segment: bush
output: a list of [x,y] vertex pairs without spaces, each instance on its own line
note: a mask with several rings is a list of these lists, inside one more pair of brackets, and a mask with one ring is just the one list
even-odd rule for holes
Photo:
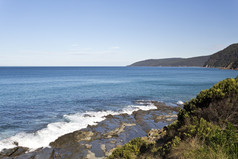
[[160,149],[160,154],[166,159],[174,149],[180,147],[182,144],[184,147],[186,140],[191,140],[196,137],[202,145],[196,147],[196,149],[191,149],[183,153],[183,155],[193,153],[193,155],[199,152],[203,153],[204,156],[216,156],[215,154],[221,153],[228,158],[238,158],[238,145],[237,147],[238,141],[237,132],[236,128],[238,127],[238,78],[235,79],[227,79],[216,84],[211,88],[207,90],[202,91],[198,94],[196,98],[192,99],[184,104],[184,108],[179,111],[178,117],[178,121],[171,125],[167,126],[167,133],[165,139],[165,143]]
[[123,146],[114,150],[112,154],[112,155],[109,156],[109,159],[123,158],[128,159],[132,159],[134,158],[141,153],[145,152],[147,147],[147,145],[145,141],[140,138],[136,138],[132,140]]
[[181,109],[178,115],[178,120],[180,124],[180,126],[184,124],[189,124],[191,117],[197,116],[199,118],[203,117],[205,119],[209,121],[219,123],[222,119],[222,122],[227,121],[228,121],[238,126],[237,124],[238,118],[238,106],[237,108],[238,102],[238,78],[234,79],[227,79],[216,84],[211,88],[207,90],[202,91],[198,94],[196,98],[192,99],[188,102],[184,104],[184,109]]

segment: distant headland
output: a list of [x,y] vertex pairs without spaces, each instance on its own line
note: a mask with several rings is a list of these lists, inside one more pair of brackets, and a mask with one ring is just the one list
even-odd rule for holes
[[150,59],[137,62],[134,63],[128,66],[160,66],[167,67],[165,66],[180,67],[212,67],[226,69],[238,69],[238,42],[227,47],[226,48],[211,55],[188,58],[175,58],[155,59]]

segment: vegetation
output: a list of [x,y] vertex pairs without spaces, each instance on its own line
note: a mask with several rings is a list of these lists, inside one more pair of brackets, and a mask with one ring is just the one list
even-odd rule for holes
[[195,66],[202,67],[204,64],[209,58],[209,56],[199,56],[201,57],[185,58],[175,58],[159,59],[153,59],[141,61],[135,63],[129,66]]
[[144,153],[147,148],[147,144],[143,139],[139,138],[136,138],[132,140],[128,143],[123,146],[116,149],[110,157],[109,155],[109,159],[122,158],[130,159],[135,158],[137,158],[135,157],[143,153]]
[[130,65],[131,66],[178,66],[189,66],[208,67],[214,67],[230,69],[238,69],[238,42],[237,44],[233,44],[222,50],[216,53],[209,56],[204,56],[188,58],[177,58],[157,59],[152,59],[136,62]]
[[232,63],[231,68],[232,69],[238,69],[238,59]]
[[178,120],[161,130],[161,132],[155,142],[149,142],[144,138],[138,138],[121,147],[116,149],[109,158],[182,158],[195,158],[199,159],[203,158],[212,159],[234,159],[238,158],[238,130],[237,132],[238,124],[238,78],[234,79],[227,79],[216,84],[212,88],[200,92],[197,97],[184,104],[184,108],[179,111]]
[[210,56],[209,60],[205,63],[205,66],[210,67],[222,67],[232,69],[237,69],[238,63],[238,44],[233,44],[222,50]]

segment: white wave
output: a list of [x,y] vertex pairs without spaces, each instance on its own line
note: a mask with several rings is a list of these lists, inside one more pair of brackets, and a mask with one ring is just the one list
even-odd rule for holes
[[177,105],[183,105],[185,103],[183,101],[179,101],[178,100]]
[[124,108],[120,111],[105,111],[93,112],[93,111],[82,113],[78,113],[70,115],[64,115],[64,118],[68,121],[66,122],[57,122],[48,124],[47,127],[37,131],[34,133],[27,133],[23,132],[19,133],[14,136],[4,139],[0,141],[0,151],[5,148],[12,148],[17,146],[13,143],[18,143],[19,146],[27,147],[31,149],[32,150],[34,150],[41,147],[49,147],[49,143],[55,140],[59,137],[65,134],[78,130],[85,128],[89,125],[95,125],[106,118],[104,117],[110,114],[113,115],[118,115],[124,113],[131,114],[135,111],[140,110],[145,110],[156,109],[157,107],[152,104],[149,105],[143,106],[134,106],[134,105]]
[[157,109],[157,107],[155,105],[151,104],[150,105],[142,106],[133,106],[136,108],[141,110],[145,110],[146,112],[146,110]]

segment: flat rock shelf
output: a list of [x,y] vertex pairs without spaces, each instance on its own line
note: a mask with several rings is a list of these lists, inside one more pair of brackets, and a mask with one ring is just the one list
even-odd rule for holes
[[182,106],[169,106],[163,103],[155,101],[149,101],[148,104],[152,103],[158,108],[156,109],[146,111],[140,110],[134,112],[130,115],[126,114],[114,115],[108,115],[104,121],[98,123],[97,125],[93,126],[88,125],[87,128],[83,129],[67,134],[63,135],[53,142],[51,142],[49,148],[40,148],[32,152],[28,152],[28,148],[17,146],[12,149],[6,149],[0,152],[0,158],[9,159],[13,158],[20,159],[65,159],[94,158],[104,158],[110,155],[115,148],[119,145],[122,145],[128,142],[133,138],[146,136],[151,129],[160,129],[177,119],[177,113]]

